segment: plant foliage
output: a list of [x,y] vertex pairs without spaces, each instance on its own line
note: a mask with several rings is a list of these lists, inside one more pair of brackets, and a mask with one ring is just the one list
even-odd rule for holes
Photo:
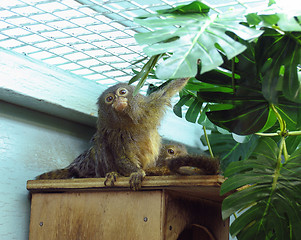
[[246,209],[231,225],[230,232],[233,236],[238,236],[239,239],[267,239],[285,239],[298,239],[301,235],[300,223],[301,217],[301,148],[293,153],[286,162],[281,163],[281,154],[279,158],[279,148],[272,138],[261,138],[260,142],[249,159],[241,162],[232,162],[224,173],[228,178],[221,187],[221,195],[241,187],[245,187],[241,190],[239,190],[229,196],[223,201],[222,212],[223,218],[227,218],[232,214],[241,209]]
[[[301,220],[301,18],[301,9],[296,8],[295,12],[286,12],[281,9],[271,0],[267,9],[256,12],[235,11],[217,14],[213,14],[208,6],[198,1],[137,18],[136,22],[152,30],[150,32],[137,34],[135,37],[138,43],[145,46],[144,51],[151,59],[144,67],[130,82],[139,81],[137,90],[145,83],[149,73],[155,70],[156,77],[170,80],[181,77],[192,77],[180,95],[180,100],[174,107],[175,114],[180,117],[185,116],[187,121],[200,124],[210,130],[209,135],[201,138],[204,144],[212,147],[214,153],[220,157],[222,170],[227,178],[221,189],[221,194],[232,192],[223,202],[222,210],[223,218],[227,218],[234,213],[240,211],[240,216],[231,224],[230,233],[240,239],[297,239],[301,234],[300,226]],[[163,86],[152,86],[151,92]],[[245,136],[243,141],[238,140],[241,135]]]
[[[137,43],[149,45],[143,49],[147,55],[151,56],[168,52],[171,53],[171,57],[162,62],[158,67],[155,74],[160,78],[165,79],[194,76],[197,72],[196,63],[200,58],[202,62],[202,73],[209,71],[216,68],[223,62],[221,52],[229,59],[246,50],[245,46],[226,34],[227,31],[233,32],[244,40],[251,40],[259,36],[262,32],[261,30],[251,29],[239,23],[245,20],[243,17],[236,14],[208,15],[209,8],[206,5],[196,1],[187,6],[181,6],[175,9],[163,11],[157,14],[138,18],[134,21],[144,26],[155,30],[151,32],[138,34],[135,36]],[[164,20],[158,18],[159,14]]]

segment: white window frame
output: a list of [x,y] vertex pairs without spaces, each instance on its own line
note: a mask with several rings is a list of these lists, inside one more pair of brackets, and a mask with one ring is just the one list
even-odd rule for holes
[[[39,61],[33,59],[24,55],[0,48],[0,100],[1,100],[28,108],[69,120],[90,126],[95,127],[97,118],[97,107],[96,103],[99,96],[106,88],[100,84],[83,78],[76,75]],[[190,123],[183,119],[176,117],[171,109],[168,110],[159,130],[160,135],[166,140],[178,141],[192,147],[203,148],[199,139],[203,131],[201,125]]]
[[103,86],[92,81],[88,81],[73,74],[52,66],[17,53],[12,52],[0,47],[0,99],[4,101],[12,103],[35,110],[92,126],[95,126],[97,115],[97,108],[96,103],[99,96],[104,89]]

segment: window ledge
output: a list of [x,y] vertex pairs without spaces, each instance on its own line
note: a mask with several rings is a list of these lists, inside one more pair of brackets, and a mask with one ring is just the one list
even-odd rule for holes
[[32,59],[21,54],[16,53],[0,48],[0,99],[12,103],[35,110],[92,126],[95,126],[97,115],[97,108],[96,103],[99,96],[104,89],[104,87],[92,81],[88,81],[80,77],[57,68]]
[[[0,100],[8,102],[52,115],[86,125],[95,127],[97,118],[97,107],[96,103],[99,96],[105,89],[105,87],[92,81],[87,80],[68,72],[17,53],[0,48]],[[172,110],[168,109],[160,127],[159,132],[163,139],[181,142],[194,148],[204,148],[199,139],[202,132],[202,126],[188,122],[184,119],[179,118],[175,116]]]

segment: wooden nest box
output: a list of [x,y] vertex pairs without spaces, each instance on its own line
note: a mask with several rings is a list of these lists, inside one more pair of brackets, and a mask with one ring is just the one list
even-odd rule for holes
[[56,240],[96,240],[100,239],[107,240],[175,240],[180,239],[225,240],[229,238],[229,222],[221,219],[221,203],[223,199],[219,194],[220,186],[224,179],[220,176],[171,176],[157,177],[145,177],[140,191],[133,191],[129,189],[128,178],[119,177],[114,187],[104,187],[104,179],[95,178],[59,180],[29,180],[26,187],[32,194],[30,229],[29,240],[39,239]]

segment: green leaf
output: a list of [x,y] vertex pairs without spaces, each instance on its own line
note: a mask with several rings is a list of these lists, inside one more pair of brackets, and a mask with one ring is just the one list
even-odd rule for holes
[[301,148],[298,148],[298,149],[294,151],[291,155],[289,159],[289,161],[290,161],[294,160],[292,159],[299,160],[299,163],[301,163]]
[[260,15],[260,17],[266,25],[269,25],[267,26],[272,25],[270,26],[277,24],[277,22],[278,22],[280,18],[279,17],[277,14],[272,14],[268,15]]
[[[216,132],[214,129],[208,136],[210,144],[214,152],[214,155],[219,156],[221,164],[221,170],[224,172],[228,165],[232,162],[234,162],[248,159],[252,153],[255,147],[257,146],[259,137],[255,135],[251,135],[249,141],[244,143],[239,143],[234,140],[232,134],[223,134]],[[203,135],[201,138],[203,145],[207,145]]]
[[[253,154],[254,157],[261,162],[261,161],[265,161],[266,165],[272,166],[276,166],[273,164],[277,161],[279,149],[276,143],[272,138],[267,137],[263,137],[261,138],[260,138],[259,142],[256,148],[254,149]],[[271,162],[270,164],[268,161],[269,159]]]
[[281,30],[289,32],[292,31],[301,31],[301,23],[300,8],[298,13],[298,11],[295,12],[299,15],[292,16],[291,13],[284,12],[282,13],[278,13],[279,20],[277,23],[277,24]]
[[262,103],[262,104],[254,102],[249,101],[243,105],[235,107],[229,110],[213,111],[207,112],[208,118],[215,124],[230,131],[240,135],[248,135],[260,131],[266,123],[269,113],[269,109],[267,103]]
[[[197,71],[197,62],[199,58],[202,63],[202,73],[212,70],[223,63],[223,60],[218,49],[220,47],[229,60],[245,50],[245,46],[227,35],[226,32],[231,32],[248,41],[255,39],[262,33],[262,31],[250,28],[239,23],[244,21],[243,16],[232,13],[223,14],[207,16],[201,15],[198,12],[193,14],[176,15],[166,14],[159,15],[164,19],[156,19],[157,15],[144,19],[135,19],[136,22],[146,27],[153,29],[153,31],[148,33],[141,33],[134,36],[139,44],[145,44],[150,46],[145,47],[144,51],[147,55],[151,56],[163,53],[171,53],[171,57],[160,63],[156,71],[156,75],[160,78],[165,79],[184,77],[192,77],[196,75]],[[174,41],[166,42],[169,38],[179,37]]]
[[[197,74],[196,78],[200,81],[216,85],[217,86],[209,91],[204,90],[198,91],[198,96],[205,101],[210,102],[217,103],[214,107],[220,106],[222,108],[218,110],[211,108],[207,115],[211,122],[212,122],[218,126],[240,135],[247,135],[270,128],[276,121],[276,117],[272,118],[268,102],[263,97],[261,91],[261,85],[257,80],[257,73],[254,52],[254,44],[248,44],[249,48],[243,53],[236,57],[235,65],[233,66],[233,62],[225,59],[222,69],[210,71],[201,75]],[[228,73],[234,67],[236,76],[233,80],[232,75]],[[225,104],[232,104],[232,108],[225,108]],[[230,91],[226,91],[226,89],[231,89],[232,93]]]
[[222,206],[222,214],[224,219],[228,217],[233,213],[243,209],[248,209],[236,219],[230,227],[230,233],[242,240],[251,239],[298,239],[301,233],[300,227],[301,217],[300,213],[301,209],[301,149],[295,150],[286,162],[282,164],[277,163],[278,159],[279,149],[275,141],[271,138],[260,138],[259,143],[255,149],[250,159],[239,162],[231,163],[226,170],[224,175],[229,178],[222,184],[221,191],[221,195],[234,190],[242,186],[247,186],[224,199]]
[[200,113],[203,103],[202,101],[201,101],[197,98],[195,98],[194,102],[191,104],[185,116],[186,120],[190,122],[195,123],[197,119],[197,118]]
[[[237,60],[234,67],[235,71],[239,77],[235,79],[235,84],[233,87],[231,76],[225,71],[233,68],[231,61],[225,60],[223,65],[224,71],[219,70],[215,70],[196,76],[196,79],[214,86],[210,88],[203,88],[198,91],[198,96],[206,102],[219,103],[212,106],[217,109],[209,108],[210,112],[207,111],[207,115],[211,122],[218,126],[240,135],[249,134],[266,131],[277,124],[275,115],[269,107],[269,103],[263,96],[261,91],[262,87],[258,80],[254,52],[254,43],[243,53],[237,56]],[[272,87],[268,89],[279,98],[277,107],[287,124],[289,130],[297,129],[301,127],[301,111],[300,104],[285,99],[282,93],[276,88],[272,91]],[[267,71],[272,65],[272,61],[267,65],[265,61],[266,69],[261,71]],[[233,104],[230,109],[227,104]]]
[[[255,161],[251,159],[246,159],[248,160],[245,160],[237,162],[233,162],[229,165],[224,174],[227,177],[231,177],[240,172],[243,174],[254,169],[256,169],[256,173],[255,174],[254,172],[254,176],[258,174],[257,173],[264,174],[271,173],[271,172],[273,168],[271,167],[275,167],[275,163],[273,166],[270,166],[264,165],[268,163],[266,162],[261,162]],[[226,186],[229,184],[227,183],[226,182],[225,186],[222,186],[221,190],[223,194],[227,192],[226,191],[234,190],[234,188],[228,190],[229,187],[232,187],[230,186]]]
[[139,91],[140,89],[144,84],[149,74],[153,69],[156,64],[160,58],[162,58],[163,55],[162,54],[158,54],[160,55],[152,56],[149,60],[143,67],[139,73],[138,73],[130,79],[129,84],[131,84],[134,82],[139,80],[139,81],[134,91],[133,95],[136,95]]
[[[274,30],[266,29],[264,34],[258,39],[258,43],[256,45],[256,60],[258,69],[262,78],[262,89],[264,97],[271,103],[278,103],[279,87],[282,84],[283,93],[286,98],[292,101],[301,103],[301,82],[299,81],[297,72],[298,70],[297,66],[300,64],[301,56],[301,41],[300,43],[301,34],[293,33],[284,35]],[[285,72],[283,78],[281,72],[283,68]]]
[[[284,63],[285,67],[284,79],[283,88],[283,92],[286,98],[292,101],[296,102],[301,103],[301,83],[299,80],[297,72],[297,67],[301,62],[301,44],[299,44],[295,41],[289,41],[288,44],[288,48],[287,50],[290,57],[285,58],[286,62]],[[301,34],[300,37],[301,39]]]
[[[200,117],[199,118],[197,122],[199,122],[197,123],[203,126],[208,130],[212,129],[216,129],[216,126],[207,118],[206,113],[206,112],[209,108],[209,104],[204,104],[205,106],[201,111]],[[203,141],[203,138],[201,138],[201,141]],[[206,142],[205,140],[204,142]]]
[[245,206],[248,206],[255,203],[263,198],[267,198],[269,195],[269,190],[270,189],[265,186],[259,185],[254,185],[234,193],[225,198],[222,204],[222,219],[226,219],[231,215],[239,210]]
[[283,101],[281,98],[280,100],[281,102],[276,106],[275,106],[277,110],[281,116],[285,121],[287,126],[287,129],[291,131],[301,129],[301,104],[295,103],[288,101]]
[[157,10],[157,13],[162,14],[168,14],[166,13],[175,14],[190,14],[192,13],[207,14],[211,8],[206,5],[205,4],[198,1],[195,1],[187,5],[181,5],[174,8],[169,9],[165,10]]
[[240,215],[238,220],[236,219],[231,225],[231,234],[232,236],[236,236],[240,231],[244,230],[245,227],[251,224],[254,218],[259,218],[262,216],[263,212],[258,211],[258,205],[255,207],[251,207],[246,211],[242,214]]
[[[300,25],[301,14],[300,10],[297,8],[293,9],[295,10],[291,9],[290,11],[284,10],[283,12],[275,9],[274,10],[270,9],[269,8],[268,13],[261,12],[260,14],[256,13],[251,13],[247,15],[246,16],[247,20],[250,25],[257,25],[260,23],[261,26],[276,28],[286,32],[301,31],[301,23]],[[275,3],[274,0],[273,3]]]
[[286,140],[286,144],[288,152],[288,154],[292,154],[297,148],[301,148],[301,135],[297,135],[299,136],[288,136],[288,138]]
[[[268,174],[272,174],[274,172],[272,170],[268,171],[266,169],[267,174],[260,172],[260,174],[255,174],[253,173],[249,174],[247,173],[243,174],[235,175],[225,181],[222,185],[220,193],[222,195],[226,193],[248,184],[257,184],[269,182],[272,183],[272,177]],[[252,166],[248,166],[247,169],[253,168],[259,166],[259,164],[255,165],[255,164]],[[235,163],[241,164],[244,162],[237,162]]]
[[258,132],[264,132],[268,130],[272,127],[274,126],[277,121],[277,118],[274,112],[271,108],[269,108],[269,112],[267,120],[265,124]]
[[276,3],[275,0],[269,0],[269,2],[268,6],[270,6]]
[[[264,239],[273,239],[273,232],[271,231],[258,231],[258,229],[260,229],[263,224],[266,224],[265,220],[264,222],[255,221],[257,222],[252,222],[250,225],[245,228],[246,229],[245,231],[241,231],[237,236],[238,239],[243,240]],[[232,231],[230,226],[230,228],[230,234]]]
[[192,97],[192,96],[188,94],[186,95],[181,96],[181,97],[177,104],[174,105],[173,110],[174,112],[177,116],[182,118],[182,105],[183,107],[185,103],[186,104]]
[[215,84],[207,83],[198,81],[198,80],[191,79],[185,87],[185,89],[194,91],[207,92],[217,92],[232,93],[233,91],[233,89],[226,86],[218,86]]
[[251,25],[257,25],[263,20],[255,13],[251,13],[247,15],[246,16],[247,22]]
[[227,151],[225,155],[221,156],[221,166],[224,171],[229,164],[229,163],[237,161],[245,160],[249,158],[253,151],[256,146],[257,146],[259,137],[252,135],[251,134],[251,138],[248,142],[244,143],[236,143],[236,144],[233,148],[228,151]]

